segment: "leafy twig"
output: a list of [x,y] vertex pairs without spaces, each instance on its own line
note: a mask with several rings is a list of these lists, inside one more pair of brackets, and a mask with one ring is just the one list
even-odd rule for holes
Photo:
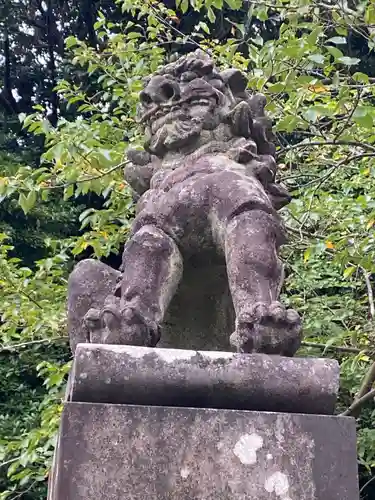
[[336,133],[333,141],[336,142],[337,140],[346,129],[350,122],[359,104],[360,100],[362,96],[362,90],[361,88],[357,90],[357,95],[355,101],[351,110],[347,118],[342,126],[337,133]]
[[37,482],[37,480],[34,480],[26,490],[21,492],[12,498],[11,500],[15,500],[22,497],[32,489]]
[[365,150],[373,151],[375,154],[375,147],[369,144],[365,144],[355,141],[351,141],[339,140],[337,141],[321,141],[307,142],[295,144],[290,145],[283,148],[277,152],[277,157],[291,150],[310,147],[336,146],[341,145],[350,146],[354,146],[359,147]]
[[301,235],[305,236],[309,238],[324,239],[322,240],[326,239],[323,235],[315,233],[312,233],[294,228],[286,224],[286,226],[287,230],[295,234]]
[[313,202],[316,195],[318,191],[321,187],[336,170],[342,166],[356,159],[361,159],[365,157],[375,157],[375,153],[364,153],[357,155],[353,155],[350,157],[346,158],[335,165],[324,175],[320,179],[316,179],[305,184],[300,188],[305,187],[318,181],[318,183],[311,194],[310,201],[307,211],[304,215],[301,225],[300,230],[301,232],[309,217],[312,207]]
[[361,354],[374,355],[374,352],[365,348],[362,349],[360,348],[344,346],[337,346],[331,345],[327,346],[327,345],[323,343],[305,342],[305,341],[300,344],[305,347],[309,347],[326,350],[333,350],[333,351],[349,353],[356,354]]
[[366,153],[355,155],[350,156],[335,164],[332,167],[327,173],[319,178],[310,181],[300,186],[300,189],[304,188],[317,182],[319,183],[316,189],[319,189],[324,182],[332,175],[334,171],[343,166],[345,166],[349,163],[354,160],[358,160],[369,157],[375,157],[375,152],[373,153]]
[[69,182],[62,184],[53,185],[45,187],[43,188],[46,189],[60,189],[68,187],[72,185],[79,184],[85,182],[90,182],[90,181],[98,179],[108,175],[117,170],[125,166],[130,162],[127,160],[117,165],[106,171],[94,176]]
[[11,459],[4,462],[0,463],[0,470],[3,466],[4,467],[18,460],[19,460],[20,457],[17,456],[17,457]]
[[58,341],[65,341],[69,339],[69,337],[65,336],[58,336],[60,337],[55,337],[30,341],[24,343],[14,344],[8,346],[4,346],[0,348],[0,353],[9,351],[10,352],[14,351],[14,350],[32,345],[46,343],[50,343]]
[[209,50],[206,49],[188,35],[183,33],[174,26],[167,21],[161,16],[159,14],[157,10],[153,4],[150,0],[149,4],[156,18],[160,22],[166,27],[170,29],[180,36],[181,36],[187,40],[201,50],[205,52],[210,56],[212,55]]
[[21,289],[18,289],[13,281],[9,276],[5,276],[5,279],[9,282],[12,287],[14,287],[17,292],[26,297],[26,298],[40,309],[43,309],[43,307],[29,294],[25,291]]

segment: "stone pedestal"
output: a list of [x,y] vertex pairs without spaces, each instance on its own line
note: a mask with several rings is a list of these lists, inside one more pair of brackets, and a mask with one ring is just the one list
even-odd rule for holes
[[56,485],[56,500],[237,500],[358,500],[355,446],[355,426],[352,419],[324,416],[224,410],[79,403],[68,403],[65,407],[62,420],[60,449],[58,459],[59,467]]
[[[338,369],[335,361],[311,359],[290,359],[259,355],[241,355],[128,347],[80,345],[77,350],[62,418],[59,440],[50,483],[49,500],[314,500],[358,500],[355,419],[316,414],[320,403],[325,413],[332,413],[338,385]],[[282,393],[289,402],[284,404],[290,413],[274,411],[254,411],[256,406],[267,407],[267,398],[282,401]],[[299,400],[304,412],[298,411]],[[199,407],[203,401],[206,407]]]

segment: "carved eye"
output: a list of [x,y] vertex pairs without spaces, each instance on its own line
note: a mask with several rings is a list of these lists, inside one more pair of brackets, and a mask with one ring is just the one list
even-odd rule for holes
[[175,97],[179,97],[178,87],[172,84],[174,83],[171,82],[165,82],[161,87],[161,92],[165,100],[169,100]]
[[149,106],[153,104],[159,104],[174,99],[178,99],[180,96],[180,91],[178,83],[172,80],[171,81],[165,78],[166,77],[157,76],[152,78],[147,86],[140,94],[140,100],[144,106]]
[[145,105],[150,105],[152,103],[152,99],[150,95],[147,92],[143,91],[140,94],[140,101]]
[[197,73],[191,71],[187,71],[183,73],[182,73],[180,78],[182,82],[189,82],[193,80],[198,77]]

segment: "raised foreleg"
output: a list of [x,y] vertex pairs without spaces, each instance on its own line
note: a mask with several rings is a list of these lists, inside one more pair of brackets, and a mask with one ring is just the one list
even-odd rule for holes
[[236,329],[231,338],[231,343],[241,352],[258,352],[288,355],[293,355],[299,347],[301,338],[301,322],[298,314],[293,310],[287,310],[278,300],[283,280],[283,266],[277,255],[279,240],[278,234],[280,230],[278,224],[273,215],[261,210],[254,209],[245,211],[234,216],[227,224],[225,235],[225,249],[228,277],[236,315]]
[[153,225],[146,225],[139,229],[131,238],[126,245],[123,256],[123,273],[121,287],[121,297],[109,299],[101,312],[101,317],[105,332],[103,342],[110,343],[146,346],[155,346],[159,340],[160,336],[159,326],[163,319],[168,306],[175,292],[182,275],[182,258],[176,244],[171,237]]

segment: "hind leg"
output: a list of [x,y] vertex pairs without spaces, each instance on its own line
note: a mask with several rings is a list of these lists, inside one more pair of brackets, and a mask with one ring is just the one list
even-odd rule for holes
[[231,343],[241,352],[260,352],[287,355],[293,355],[299,347],[301,338],[301,322],[298,314],[293,310],[287,310],[278,300],[283,280],[283,266],[277,255],[278,245],[278,227],[274,217],[262,210],[249,210],[236,215],[227,225],[225,235],[225,250],[229,283],[236,314],[236,329],[231,338]]

